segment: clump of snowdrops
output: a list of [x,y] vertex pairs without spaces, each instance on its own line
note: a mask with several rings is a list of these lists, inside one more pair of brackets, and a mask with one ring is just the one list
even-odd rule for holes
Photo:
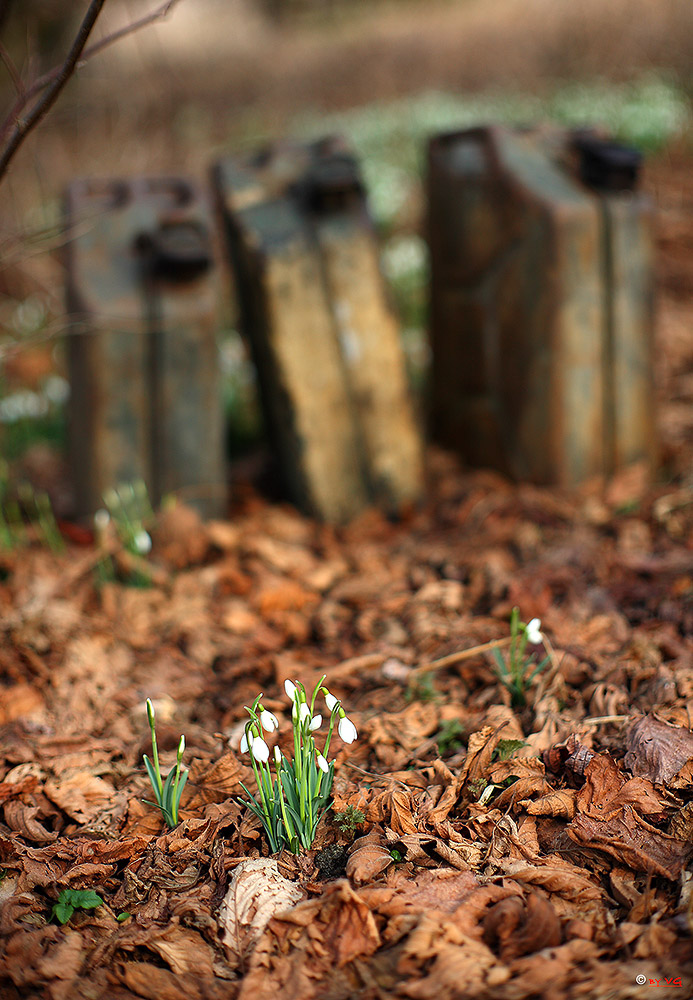
[[[273,854],[285,847],[294,853],[310,848],[314,840],[318,824],[328,804],[333,782],[334,762],[327,761],[335,726],[341,740],[350,745],[357,737],[356,727],[346,714],[339,700],[323,685],[325,674],[309,696],[301,682],[285,681],[285,692],[291,703],[293,738],[293,759],[288,759],[277,744],[272,753],[262,734],[277,731],[279,723],[275,715],[261,704],[261,693],[247,710],[249,716],[240,744],[240,752],[249,752],[259,791],[254,798],[243,784],[250,800],[245,803],[261,820]],[[320,693],[329,714],[327,734],[321,751],[316,744],[316,736],[323,723],[323,715],[316,712],[316,699]]]

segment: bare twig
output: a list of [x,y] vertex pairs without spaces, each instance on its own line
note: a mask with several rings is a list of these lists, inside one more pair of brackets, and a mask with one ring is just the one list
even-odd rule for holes
[[453,653],[434,661],[420,665],[411,671],[411,676],[416,676],[438,670],[458,663],[462,661],[485,653],[500,648],[510,645],[513,638],[509,636],[500,639],[491,641]]
[[[69,53],[63,63],[41,76],[28,86],[24,86],[15,71],[11,60],[7,61],[3,55],[4,49],[0,50],[0,58],[8,68],[18,92],[18,98],[0,127],[0,136],[5,142],[5,147],[0,153],[0,182],[3,177],[12,158],[27,135],[48,112],[75,70],[93,56],[126,36],[167,16],[180,0],[166,0],[150,13],[108,35],[87,47],[86,43],[98,16],[107,0],[92,0],[81,24]],[[44,94],[27,114],[23,114],[26,106],[40,94]],[[0,12],[3,0],[0,0]]]
[[0,181],[5,174],[12,158],[30,131],[48,112],[69,80],[82,54],[89,36],[106,0],[92,0],[81,23],[69,52],[51,84],[47,86],[43,95],[24,118],[17,117],[11,128],[6,145],[0,156]]

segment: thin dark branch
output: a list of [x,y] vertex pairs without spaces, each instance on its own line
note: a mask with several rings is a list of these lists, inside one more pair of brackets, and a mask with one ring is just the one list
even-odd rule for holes
[[[79,61],[80,66],[97,53],[102,51],[120,39],[167,16],[180,0],[165,0],[158,8],[141,18],[108,35],[84,49]],[[25,103],[29,101],[53,82],[59,74],[62,67],[56,67],[35,80],[26,90]],[[17,114],[16,107],[12,113]]]
[[92,0],[78,30],[70,50],[64,62],[58,69],[54,80],[46,88],[42,96],[24,118],[17,117],[13,125],[4,149],[0,155],[0,182],[4,176],[12,158],[30,131],[47,113],[53,105],[73,73],[86,45],[87,40],[106,0]]
[[[75,70],[92,56],[126,36],[167,16],[179,0],[167,0],[147,15],[106,36],[90,46],[84,46],[105,0],[92,0],[69,54],[63,64],[44,74],[27,87],[23,85],[9,56],[0,42],[0,59],[8,68],[18,93],[17,99],[0,127],[0,141],[6,145],[0,156],[0,181],[5,174],[10,161],[28,133],[48,111]],[[47,91],[27,115],[22,115],[28,103],[43,91]],[[0,0],[0,16],[5,8],[12,0]]]

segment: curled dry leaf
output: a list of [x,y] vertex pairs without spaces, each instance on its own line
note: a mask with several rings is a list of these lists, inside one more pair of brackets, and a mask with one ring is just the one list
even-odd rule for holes
[[388,849],[380,845],[378,834],[369,834],[354,841],[350,851],[346,866],[346,876],[358,886],[368,882],[382,874],[393,862],[393,858]]
[[226,950],[240,962],[253,948],[271,917],[283,910],[289,909],[305,896],[300,888],[280,875],[276,860],[261,858],[241,862],[235,869],[219,913],[219,923]]
[[30,806],[18,800],[12,800],[4,803],[4,818],[10,829],[18,833],[27,840],[36,843],[48,843],[53,841],[58,837],[58,833],[47,829],[36,818],[40,811],[38,806]]
[[489,909],[483,924],[483,940],[490,947],[498,950],[502,961],[508,962],[517,957],[535,952],[545,948],[558,946],[561,942],[561,929],[557,914],[549,901],[536,893],[531,893],[526,900],[519,896],[512,896],[498,902]]
[[693,756],[693,733],[683,727],[671,725],[653,714],[647,714],[629,727],[626,734],[627,752],[623,763],[634,775],[651,779],[655,783],[667,784]]

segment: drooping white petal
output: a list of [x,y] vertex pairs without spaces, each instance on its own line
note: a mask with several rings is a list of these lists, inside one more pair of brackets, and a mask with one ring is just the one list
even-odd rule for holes
[[260,714],[260,721],[265,731],[272,732],[277,729],[278,729],[279,725],[277,718],[271,711],[264,709]]
[[320,728],[322,721],[322,714],[317,714],[319,715],[314,716],[311,721],[309,725],[309,730],[312,732]]
[[296,691],[296,687],[294,683],[290,680],[286,679],[284,683],[284,687],[286,695],[293,701]]
[[328,773],[329,769],[329,765],[325,757],[321,754],[317,754],[316,761],[318,766],[324,773]]
[[345,743],[350,744],[356,740],[358,734],[355,725],[345,716],[339,720],[338,731],[340,737]]
[[141,555],[145,555],[151,551],[152,545],[152,539],[148,532],[144,530],[140,530],[134,537],[133,542],[134,547],[137,553]]
[[256,760],[262,763],[266,763],[269,759],[269,747],[262,737],[256,737],[253,741],[251,747],[251,753]]
[[331,693],[325,694],[325,701],[328,709],[331,713],[339,703],[338,699]]
[[248,739],[247,734],[244,730],[240,743],[240,752],[244,753],[248,751],[249,747]]
[[533,644],[540,644],[542,641],[542,637],[540,629],[541,625],[541,622],[539,618],[534,618],[526,625],[526,633],[528,641]]
[[278,745],[275,745],[274,750],[274,754],[275,762],[277,766],[281,763],[282,758],[282,754]]

